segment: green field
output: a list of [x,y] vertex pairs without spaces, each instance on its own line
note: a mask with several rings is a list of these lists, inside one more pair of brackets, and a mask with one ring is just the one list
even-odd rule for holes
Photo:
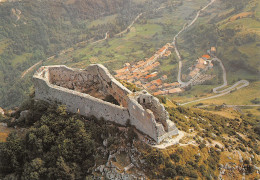
[[99,25],[104,25],[102,24],[110,23],[114,21],[115,21],[115,20],[117,16],[115,13],[114,15],[102,17],[102,18],[95,20],[90,22],[88,26],[91,27]]
[[[47,63],[49,64],[66,64],[73,67],[85,67],[92,63],[99,63],[103,64],[111,70],[119,69],[127,62],[131,62],[143,60],[152,56],[158,48],[161,48],[165,44],[172,41],[174,35],[181,29],[183,25],[196,9],[197,10],[208,1],[205,0],[199,0],[195,1],[186,1],[180,6],[173,10],[166,8],[162,9],[158,12],[146,12],[140,19],[131,29],[129,33],[123,35],[123,37],[115,38],[111,38],[98,44],[90,44],[83,48],[78,49],[73,52],[60,57]],[[171,60],[167,58],[160,68],[164,72],[169,72],[173,71],[177,72],[177,61],[173,63],[170,62]],[[104,23],[104,20],[95,20],[95,25]]]

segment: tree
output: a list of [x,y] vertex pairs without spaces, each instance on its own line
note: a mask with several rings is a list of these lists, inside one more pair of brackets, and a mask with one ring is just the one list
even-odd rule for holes
[[54,172],[56,172],[52,175],[58,179],[63,179],[68,180],[75,179],[75,175],[71,173],[73,172],[70,171],[72,171],[70,167],[68,166],[64,160],[65,159],[61,156],[57,159],[56,163],[56,167],[57,166]]
[[24,167],[24,171],[22,175],[22,178],[26,180],[36,180],[44,178],[46,178],[46,174],[47,168],[44,167],[44,162],[41,158],[37,158],[33,160],[29,163],[26,163]]

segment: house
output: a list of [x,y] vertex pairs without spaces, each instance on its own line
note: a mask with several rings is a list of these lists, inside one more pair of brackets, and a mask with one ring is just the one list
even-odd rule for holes
[[124,68],[117,70],[114,71],[118,74],[123,73],[127,71],[128,71],[128,67],[124,67]]
[[154,80],[144,85],[145,88],[152,90],[158,89],[159,86],[163,84],[162,83],[161,79],[158,79]]
[[213,68],[213,63],[211,61],[209,64],[209,68]]
[[142,86],[142,85],[141,81],[136,81],[135,84],[136,85],[140,87]]
[[151,91],[156,91],[154,90],[158,89],[158,86],[153,84],[149,84],[148,88],[146,85],[145,87]]
[[197,65],[196,63],[195,68],[202,69],[206,68],[205,67],[206,64],[207,66],[207,61],[205,59],[207,58],[203,57],[205,58],[201,58],[197,59]]
[[197,59],[197,63],[200,64],[204,64],[205,62],[206,61],[202,58],[198,58],[200,59]]
[[159,85],[163,84],[162,83],[161,79],[158,79],[151,82],[159,86]]
[[180,84],[177,82],[172,82],[174,83],[171,83],[167,84],[169,83],[164,83],[163,86],[164,88],[175,87],[179,86]]
[[200,69],[204,69],[206,66],[203,64],[198,63],[196,66],[196,68]]
[[150,74],[146,76],[145,75],[145,79],[147,79],[155,77],[158,75],[158,72],[154,72]]
[[171,55],[171,51],[166,51],[166,54],[165,52],[164,57],[167,57]]
[[163,75],[161,78],[162,81],[163,79],[163,81],[167,79],[168,78],[167,75]]
[[124,67],[126,67],[130,66],[130,63],[126,63],[125,62]]
[[178,93],[183,91],[179,88],[174,88],[169,90],[169,94]]
[[216,47],[211,47],[210,53],[214,55],[216,55]]
[[192,71],[191,71],[189,75],[193,78],[198,72],[199,74],[200,69],[198,68],[196,68]]
[[169,44],[168,48],[171,49],[175,48],[174,47],[173,45]]
[[207,60],[210,59],[210,55],[206,54],[201,57]]
[[167,94],[167,91],[162,91],[160,90],[154,93],[153,94],[153,95],[158,96],[159,95],[163,95]]

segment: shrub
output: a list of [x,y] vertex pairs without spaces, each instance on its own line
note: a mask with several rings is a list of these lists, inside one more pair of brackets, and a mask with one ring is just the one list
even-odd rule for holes
[[202,149],[206,147],[207,146],[203,143],[202,142],[199,146],[200,149]]
[[180,156],[177,154],[171,154],[170,156],[172,160],[176,163],[180,161]]
[[160,103],[166,104],[166,97],[164,96],[155,96],[159,99]]
[[164,173],[166,177],[171,177],[172,178],[176,176],[177,174],[176,170],[173,168],[166,168],[165,171],[165,173]]

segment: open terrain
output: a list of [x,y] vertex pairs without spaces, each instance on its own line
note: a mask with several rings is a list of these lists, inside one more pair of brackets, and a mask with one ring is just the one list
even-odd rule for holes
[[[88,45],[84,48],[80,48],[70,53],[50,61],[46,64],[59,64],[63,63],[68,64],[73,67],[83,67],[93,63],[102,63],[111,70],[119,69],[123,64],[140,60],[150,57],[158,48],[162,47],[163,43],[167,42],[182,29],[185,23],[190,22],[190,26],[184,31],[178,39],[178,43],[180,47],[180,53],[183,57],[184,70],[190,64],[199,56],[205,52],[211,46],[205,46],[206,40],[211,45],[217,46],[217,39],[224,38],[219,36],[216,30],[219,29],[225,32],[225,28],[237,26],[233,25],[228,25],[240,19],[246,18],[253,22],[254,18],[249,14],[243,16],[238,12],[247,10],[251,8],[256,11],[252,14],[257,14],[256,8],[259,8],[259,4],[255,1],[251,1],[247,4],[234,10],[227,3],[224,9],[220,9],[221,6],[220,1],[213,2],[197,16],[193,14],[208,2],[200,1],[192,2],[188,1],[181,5],[176,2],[175,9],[167,8],[159,9],[160,16],[153,11],[145,12],[133,26],[129,30],[126,34],[119,38],[110,38],[104,42],[93,45]],[[201,85],[195,86],[183,93],[170,97],[174,101],[181,103],[196,101],[226,103],[233,98],[234,94],[238,96],[243,93],[245,96],[237,103],[240,105],[252,104],[251,101],[258,95],[249,93],[248,90],[259,91],[259,83],[254,81],[259,81],[258,75],[258,71],[253,68],[249,68],[239,65],[239,61],[234,51],[230,52],[223,48],[228,42],[222,44],[217,47],[217,52],[220,56],[225,70],[217,69],[218,77],[212,80],[214,85]],[[168,76],[172,81],[176,80],[180,71],[177,64],[178,52],[177,55],[173,54],[170,58],[161,61],[161,65],[158,69],[159,72],[166,72]],[[216,28],[210,38],[210,35],[195,46],[191,47],[194,42],[184,44],[190,32],[192,36],[199,36],[200,30],[196,32],[194,30],[200,26],[205,26],[204,24],[208,23],[210,28]],[[249,42],[242,45],[232,45],[238,48],[240,52],[246,52],[250,47],[250,53],[245,56],[249,64],[257,62],[257,48],[256,43]],[[241,33],[248,33],[252,31],[252,41],[259,39],[257,26],[253,27],[244,24]],[[226,88],[230,90],[232,94],[222,91],[222,94],[216,95],[212,94],[211,90],[221,89],[222,84],[227,86]],[[241,87],[249,86],[244,90],[234,88]],[[218,26],[212,27],[212,21]],[[258,64],[252,64],[252,67],[258,67]],[[185,14],[186,16],[183,15],[183,11],[190,12]],[[245,94],[252,94],[251,98]],[[226,78],[221,77],[226,73]],[[245,80],[243,84],[241,78]],[[192,7],[192,10],[186,7]],[[250,40],[250,37],[244,36]],[[174,22],[173,26],[169,25]],[[238,41],[234,39],[234,43]]]

